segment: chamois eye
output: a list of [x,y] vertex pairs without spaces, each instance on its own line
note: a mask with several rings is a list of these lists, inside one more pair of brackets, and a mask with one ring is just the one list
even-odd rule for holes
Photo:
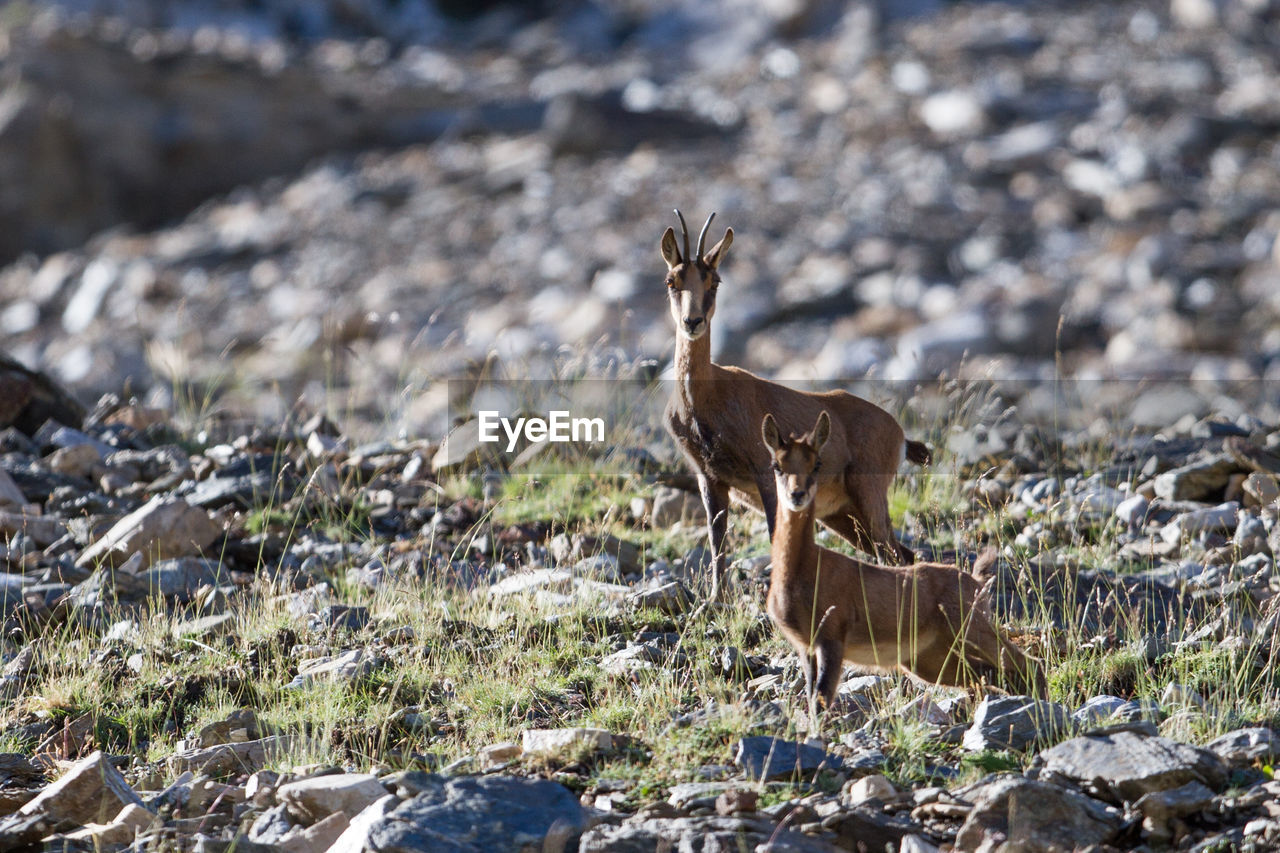
[[676,283],[674,277],[669,276],[666,280],[666,284],[668,288],[674,289]]

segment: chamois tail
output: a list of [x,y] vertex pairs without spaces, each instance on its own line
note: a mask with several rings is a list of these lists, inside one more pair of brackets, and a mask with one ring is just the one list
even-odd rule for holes
[[927,465],[931,463],[932,455],[930,450],[927,445],[922,442],[906,439],[905,458],[912,463],[918,465]]

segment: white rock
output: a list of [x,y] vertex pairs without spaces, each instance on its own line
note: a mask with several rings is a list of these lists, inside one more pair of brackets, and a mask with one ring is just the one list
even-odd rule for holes
[[382,820],[390,810],[401,802],[399,798],[393,795],[386,795],[370,805],[351,819],[349,825],[328,849],[327,853],[362,853],[367,847],[369,833],[373,826]]
[[1099,695],[1091,698],[1072,714],[1072,719],[1077,723],[1083,726],[1095,726],[1103,724],[1110,720],[1117,711],[1128,704],[1125,700],[1119,697],[1108,695]]
[[679,522],[699,521],[706,514],[699,496],[685,490],[667,486],[659,486],[654,489],[653,505],[650,517],[651,524],[655,527],[669,527]]
[[577,578],[596,579],[606,582],[619,581],[621,577],[618,558],[610,554],[600,553],[581,559],[572,566],[571,571]]
[[1114,509],[1114,513],[1117,518],[1132,529],[1140,527],[1145,521],[1150,504],[1146,497],[1139,493],[1120,502]]
[[1237,525],[1233,539],[1236,544],[1243,545],[1247,543],[1249,539],[1255,538],[1266,540],[1268,534],[1263,522],[1260,518],[1242,510],[1237,516]]
[[1245,480],[1243,484],[1243,491],[1254,505],[1267,506],[1276,502],[1280,497],[1280,486],[1274,476],[1260,472],[1253,472]]
[[889,351],[883,342],[873,339],[844,340],[833,337],[828,339],[821,350],[812,360],[812,368],[815,378],[834,381],[863,376],[889,358]]
[[929,88],[931,77],[927,68],[924,64],[909,60],[904,60],[895,63],[891,70],[891,80],[893,84],[900,92],[910,95],[921,95]]
[[65,331],[73,336],[86,330],[98,315],[103,300],[107,293],[118,280],[120,269],[116,262],[107,258],[97,258],[88,265],[81,277],[80,284],[69,301],[62,315],[62,324]]
[[21,807],[17,813],[24,816],[44,816],[51,824],[67,821],[83,824],[94,823],[107,824],[129,804],[142,806],[141,799],[126,782],[123,776],[108,760],[104,752],[97,751],[72,765],[58,780],[47,786],[34,798]]
[[572,588],[573,580],[573,573],[565,569],[536,569],[512,575],[489,587],[488,592],[491,597],[499,597],[520,594],[543,590],[564,592]]
[[319,459],[328,457],[346,450],[347,446],[347,439],[343,437],[335,437],[326,435],[313,431],[308,437],[306,445],[308,453],[313,457]]
[[656,665],[645,657],[650,653],[647,646],[641,645],[634,645],[614,652],[601,659],[599,666],[602,671],[615,675],[625,675],[638,671],[655,669]]
[[1004,133],[994,137],[989,141],[985,152],[989,161],[995,163],[1009,163],[1023,159],[1042,156],[1060,142],[1061,134],[1055,121],[1045,121],[1017,126]]
[[1194,689],[1178,683],[1169,683],[1161,694],[1160,703],[1164,708],[1191,707],[1204,710],[1207,706],[1206,701],[1202,695]]
[[38,325],[40,317],[39,307],[33,300],[18,300],[0,311],[0,330],[9,335],[18,335],[31,329]]
[[121,563],[134,554],[142,554],[146,567],[156,560],[178,557],[200,555],[222,532],[205,511],[187,504],[185,500],[162,496],[157,496],[137,510],[124,517],[97,541],[83,551],[76,562],[76,566],[93,566],[101,562]]
[[612,747],[612,735],[606,730],[594,728],[565,728],[563,729],[535,729],[525,730],[522,735],[523,749],[526,754],[539,755],[557,754],[568,749],[579,749],[588,748],[594,751],[606,750]]
[[633,297],[637,289],[637,281],[635,273],[629,269],[615,268],[604,269],[596,274],[592,287],[595,294],[602,299],[610,301],[625,301]]
[[948,136],[972,133],[980,130],[985,120],[983,108],[972,93],[960,90],[951,90],[937,93],[926,98],[920,107],[920,117],[932,132],[941,136]]
[[1078,192],[1102,198],[1109,196],[1120,188],[1121,184],[1117,175],[1103,163],[1089,159],[1076,159],[1067,164],[1063,171],[1063,179],[1067,185]]
[[846,784],[842,793],[842,798],[846,807],[853,807],[872,800],[878,800],[885,802],[893,800],[897,795],[897,790],[891,781],[883,775],[873,774],[852,781]]
[[92,444],[79,444],[57,449],[48,457],[47,462],[50,469],[56,473],[77,477],[88,477],[96,466],[101,465],[103,458],[97,447]]
[[1208,29],[1217,25],[1219,18],[1219,4],[1213,0],[1171,0],[1170,9],[1170,16],[1178,25],[1190,29]]
[[984,354],[993,346],[990,325],[982,312],[974,310],[957,313],[945,318],[918,326],[904,333],[899,337],[893,359],[885,367],[885,378],[892,380],[906,380],[935,375],[940,371],[951,367],[966,355]]
[[296,818],[307,823],[314,823],[338,812],[353,816],[387,795],[387,791],[374,775],[367,774],[338,774],[313,777],[282,785],[276,791],[276,801],[284,806]]
[[921,694],[901,708],[900,708],[897,715],[901,718],[918,719],[933,725],[943,725],[951,722],[950,716],[935,703],[930,696]]
[[154,824],[157,820],[157,815],[140,805],[131,803],[125,806],[115,818],[113,823],[126,825],[138,831],[144,830]]
[[504,763],[519,758],[523,752],[521,745],[513,742],[503,742],[482,748],[477,755],[479,765],[483,768]]
[[1092,513],[1104,515],[1111,515],[1125,500],[1124,494],[1115,489],[1104,487],[1100,487],[1085,492],[1074,497],[1073,501],[1082,513]]
[[901,840],[899,847],[899,853],[939,853],[940,848],[927,841],[920,836],[915,834],[907,834]]
[[277,841],[275,846],[284,853],[321,853],[331,847],[349,826],[350,820],[347,814],[340,812],[335,812],[309,826],[295,828]]
[[837,689],[838,694],[845,695],[860,695],[886,691],[892,688],[894,684],[894,679],[879,675],[863,675],[853,677],[841,682]]
[[273,802],[277,784],[280,777],[278,772],[266,770],[260,770],[251,774],[245,784],[244,789],[245,799],[263,807],[269,806]]
[[[476,465],[488,453],[495,453],[500,444],[483,444],[480,439],[480,420],[472,419],[454,428],[446,437],[431,460],[431,468],[440,475],[460,469],[468,469]],[[500,446],[505,447],[505,441]]]
[[1239,504],[1234,501],[1179,514],[1161,529],[1161,537],[1170,544],[1179,542],[1184,536],[1193,536],[1202,532],[1214,530],[1231,530],[1236,527]]
[[287,687],[294,688],[302,687],[314,681],[329,681],[337,683],[349,682],[370,672],[373,667],[373,658],[362,649],[350,649],[336,656],[327,656],[302,662],[299,666],[299,673]]

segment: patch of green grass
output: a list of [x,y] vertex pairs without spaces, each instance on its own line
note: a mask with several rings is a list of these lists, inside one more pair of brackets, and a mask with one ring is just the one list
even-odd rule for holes
[[598,468],[588,460],[575,463],[561,462],[541,463],[516,473],[504,481],[493,514],[494,523],[500,525],[520,524],[554,518],[567,524],[584,521],[599,521],[618,512],[620,507],[625,507],[634,488],[630,478]]
[[811,792],[807,785],[800,785],[781,782],[775,782],[764,789],[761,793],[756,808],[760,810],[782,805]]
[[294,515],[280,508],[266,507],[253,510],[248,513],[244,522],[245,531],[253,535],[258,535],[274,529],[291,527],[294,520]]
[[943,753],[943,748],[935,739],[933,727],[919,719],[908,716],[891,716],[887,722],[885,755],[887,759],[886,775],[900,786],[910,786],[911,781],[925,777],[929,762]]
[[1024,757],[1018,754],[1007,751],[986,750],[979,752],[962,754],[959,759],[961,779],[975,780],[989,774],[1010,771],[1019,771],[1023,769]]
[[890,515],[895,526],[901,526],[908,516],[922,521],[954,519],[966,503],[959,489],[959,479],[944,450],[938,452],[932,465],[924,468],[904,468],[904,475],[896,478],[888,496]]

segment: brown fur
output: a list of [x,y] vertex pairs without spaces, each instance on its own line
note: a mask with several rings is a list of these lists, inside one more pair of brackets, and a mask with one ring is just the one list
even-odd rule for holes
[[724,367],[711,362],[709,328],[719,281],[718,267],[734,238],[731,228],[711,250],[702,249],[711,218],[707,219],[696,252],[690,252],[686,233],[683,253],[671,227],[662,235],[661,250],[668,267],[667,282],[671,311],[677,330],[674,391],[665,412],[666,427],[695,471],[708,520],[713,558],[712,595],[717,595],[725,561],[724,542],[730,498],[764,513],[773,536],[776,498],[768,455],[758,441],[760,417],[771,411],[784,429],[797,430],[807,427],[824,409],[833,415],[832,439],[824,451],[818,479],[817,514],[821,521],[860,550],[887,561],[906,564],[914,561],[913,553],[897,541],[889,517],[887,494],[903,456],[919,465],[929,462],[929,449],[920,442],[906,441],[901,427],[888,411],[842,390],[813,393],[788,388],[735,367]]
[[762,426],[764,442],[771,455],[779,497],[772,551],[772,578],[766,607],[770,616],[800,656],[809,697],[829,705],[834,699],[844,661],[883,671],[902,670],[930,682],[947,685],[973,685],[986,680],[1022,693],[1045,694],[1045,680],[1040,664],[1002,636],[990,617],[981,581],[951,566],[925,562],[906,567],[881,567],[817,546],[814,540],[813,470],[835,425],[824,411],[810,433],[782,441],[776,421],[766,414]]

